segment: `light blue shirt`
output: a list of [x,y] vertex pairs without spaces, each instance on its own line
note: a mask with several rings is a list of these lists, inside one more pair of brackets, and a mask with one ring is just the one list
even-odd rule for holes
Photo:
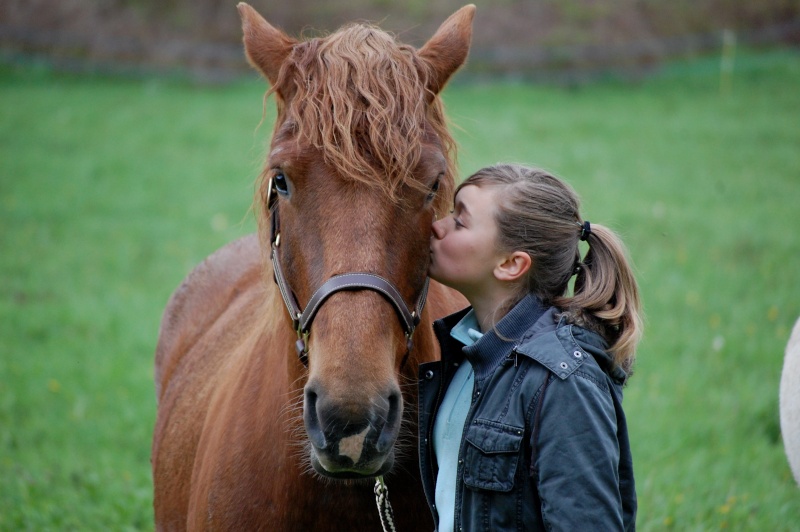
[[[474,382],[472,365],[465,359],[457,369],[451,382],[448,387],[435,419],[433,430],[433,448],[439,466],[435,489],[435,503],[439,519],[438,532],[451,532],[454,527],[454,512],[459,449],[465,420],[470,408]],[[470,310],[450,332],[451,336],[467,346],[471,345],[483,336],[473,310]]]

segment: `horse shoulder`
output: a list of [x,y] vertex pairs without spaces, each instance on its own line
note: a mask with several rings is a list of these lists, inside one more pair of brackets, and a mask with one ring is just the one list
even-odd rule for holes
[[233,301],[247,291],[256,289],[262,281],[262,259],[257,235],[251,234],[226,245],[209,256],[192,271],[170,297],[162,317],[155,357],[155,379],[157,400],[161,400],[167,384],[182,358],[199,339],[230,306]]
[[781,431],[787,456],[796,482],[800,485],[800,319],[798,319],[787,344],[780,384],[780,411]]
[[457,291],[435,281],[431,280],[429,288],[428,301],[427,306],[432,320],[436,320],[446,316],[464,308],[469,304],[465,297]]
[[197,450],[214,397],[241,359],[248,356],[248,348],[266,342],[263,307],[275,299],[266,288],[257,236],[248,236],[227,245],[210,256],[193,270],[171,297],[164,313],[156,353],[156,385],[158,408],[153,438],[152,457],[156,521],[159,528],[185,528],[190,494],[191,478],[196,467]]
[[[239,351],[228,356],[228,361],[208,399],[208,408],[196,448],[187,516],[190,529],[212,529],[223,528],[245,530],[257,529],[259,522],[277,523],[276,519],[291,502],[287,497],[287,484],[301,473],[290,459],[289,426],[292,416],[302,415],[301,411],[284,405],[291,396],[287,390],[286,363],[285,351],[277,348],[287,342],[278,340],[279,334],[269,332],[265,334],[251,334],[244,340]],[[274,328],[269,318],[253,328]]]

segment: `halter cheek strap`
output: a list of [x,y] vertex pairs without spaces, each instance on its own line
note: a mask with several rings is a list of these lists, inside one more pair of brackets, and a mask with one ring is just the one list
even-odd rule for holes
[[297,334],[296,348],[299,358],[304,365],[308,366],[308,341],[311,325],[317,313],[325,301],[332,295],[340,291],[372,290],[381,294],[392,304],[398,315],[407,340],[407,350],[400,367],[405,364],[412,347],[412,338],[426,301],[430,278],[426,278],[414,310],[410,311],[401,295],[391,282],[376,274],[365,272],[350,272],[331,277],[313,293],[305,308],[301,309],[297,302],[280,265],[278,254],[280,243],[279,220],[276,203],[278,198],[271,179],[268,185],[267,205],[271,213],[271,258],[275,279]]

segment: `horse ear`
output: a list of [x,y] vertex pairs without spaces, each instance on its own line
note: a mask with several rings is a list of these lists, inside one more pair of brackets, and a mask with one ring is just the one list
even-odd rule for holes
[[463,7],[450,16],[439,28],[434,35],[418,52],[420,57],[428,64],[430,75],[427,87],[432,95],[438,94],[443,88],[452,75],[465,61],[469,50],[472,33],[472,23],[476,7],[472,3]]
[[291,52],[294,45],[298,42],[271,25],[254,9],[246,3],[242,2],[236,5],[242,20],[243,38],[246,55],[251,65],[262,73],[272,85],[276,84],[281,65]]

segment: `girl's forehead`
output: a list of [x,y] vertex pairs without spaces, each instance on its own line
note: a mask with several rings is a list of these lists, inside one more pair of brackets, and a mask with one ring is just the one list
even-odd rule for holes
[[454,207],[461,212],[465,211],[470,217],[491,218],[496,207],[497,200],[496,195],[499,189],[493,186],[483,187],[471,184],[462,187],[456,195],[454,203]]
[[483,193],[487,192],[487,190],[478,186],[479,185],[468,184],[460,187],[455,196],[455,201],[458,202],[459,200],[464,201],[468,201],[478,196]]
[[471,203],[487,201],[491,202],[491,201],[497,193],[500,187],[496,186],[483,186],[476,184],[469,184],[461,187],[456,194],[454,198],[456,202],[463,201]]

